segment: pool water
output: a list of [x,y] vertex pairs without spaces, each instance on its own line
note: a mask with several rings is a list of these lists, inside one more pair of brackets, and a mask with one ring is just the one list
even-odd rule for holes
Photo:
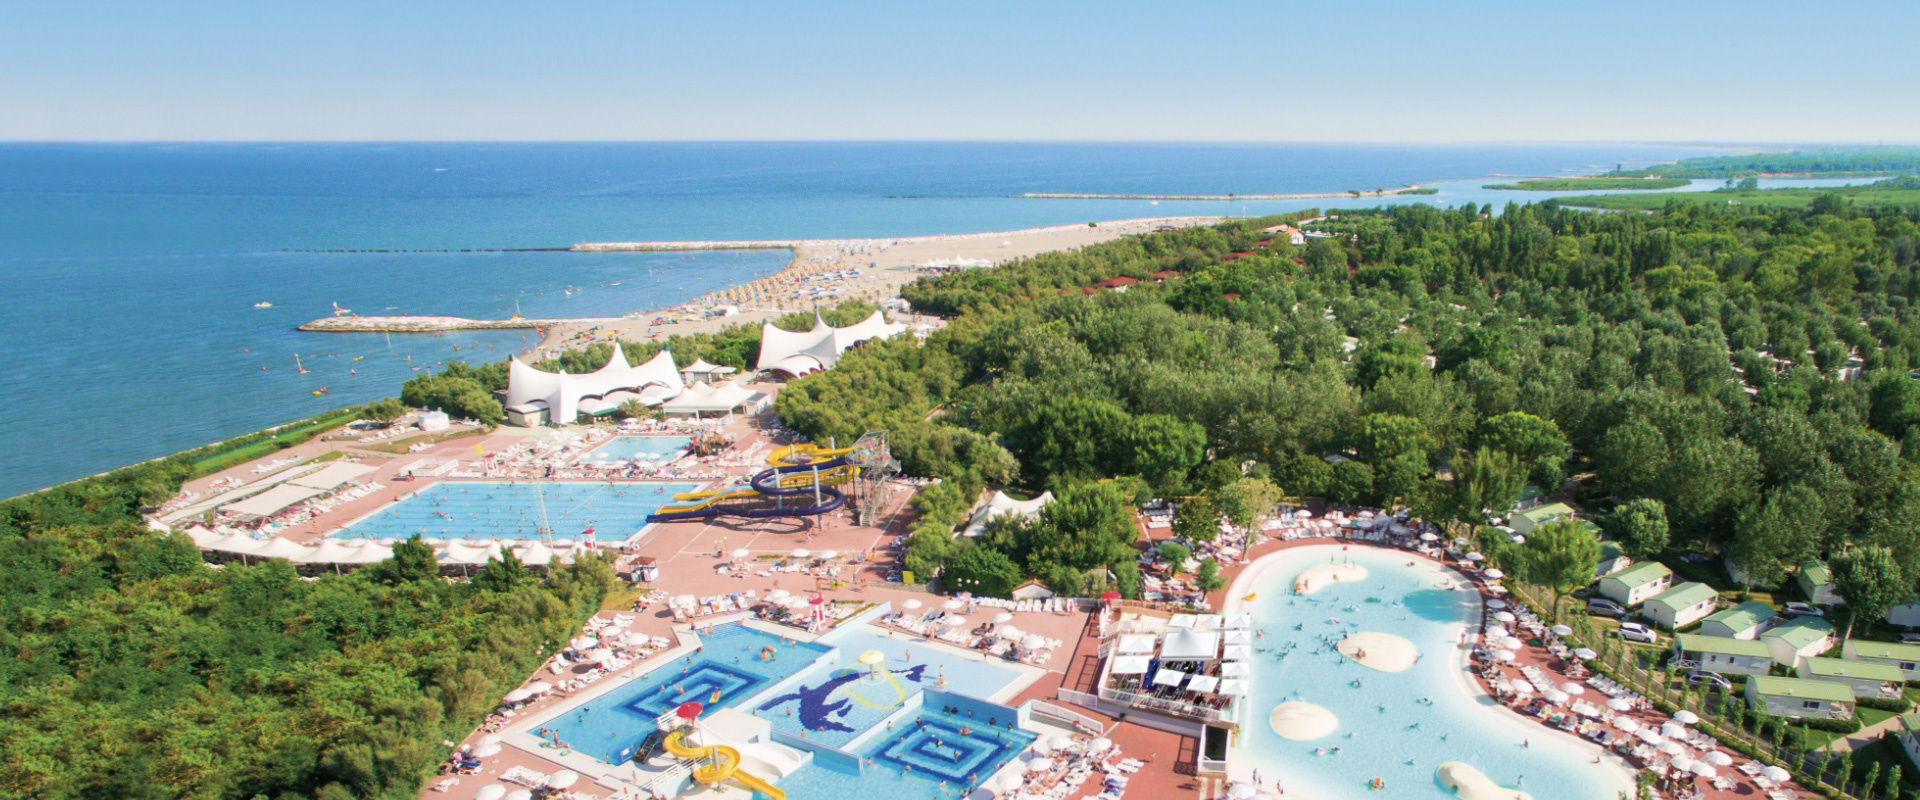
[[[710,709],[731,707],[774,683],[810,667],[828,648],[820,645],[800,642],[782,643],[779,636],[731,623],[716,626],[711,633],[701,636],[701,652],[662,665],[621,687],[538,724],[556,732],[560,740],[580,752],[609,763],[618,763],[656,729],[657,718],[686,701],[698,702]],[[772,659],[760,658],[767,646],[776,649]]]
[[665,463],[674,460],[693,442],[692,438],[683,436],[616,436],[591,451],[580,459],[581,463],[628,461],[647,456],[641,460]]
[[673,501],[674,495],[699,489],[700,483],[659,483],[545,482],[523,483],[477,482],[439,482],[347,526],[335,536],[362,538],[403,538],[413,535],[451,539],[538,538],[543,512],[556,538],[572,539],[591,527],[601,541],[624,541],[645,525],[647,516]]
[[853,754],[863,761],[872,760],[857,776],[814,764],[804,768],[777,784],[791,800],[847,800],[851,798],[884,798],[888,800],[954,800],[967,794],[970,784],[988,778],[1027,747],[1037,735],[1021,729],[989,728],[957,715],[929,710],[901,721],[899,733],[876,737]]
[[[1364,795],[1371,798],[1452,798],[1456,794],[1438,783],[1435,770],[1445,761],[1469,763],[1496,783],[1555,800],[1612,800],[1627,785],[1617,768],[1592,763],[1592,753],[1567,734],[1549,730],[1498,707],[1467,683],[1464,652],[1456,646],[1462,631],[1480,616],[1478,592],[1437,586],[1452,574],[1423,559],[1412,562],[1407,554],[1360,547],[1323,546],[1287,551],[1238,592],[1256,595],[1243,609],[1253,614],[1258,633],[1251,690],[1240,715],[1241,731],[1229,755],[1237,779],[1245,766],[1258,767],[1265,781],[1281,778],[1289,794],[1324,800]],[[1344,636],[1364,630],[1406,637],[1423,656],[1405,672],[1386,673],[1356,664],[1331,648]],[[1267,718],[1277,705],[1293,700],[1324,706],[1339,719],[1338,729],[1321,739],[1300,741],[1276,735]],[[1360,565],[1369,572],[1365,580],[1330,584],[1310,595],[1293,595],[1291,585],[1302,571],[1334,558]],[[1384,791],[1366,791],[1375,775],[1386,781]]]
[[[946,690],[986,700],[1022,675],[1017,670],[948,649],[931,647],[919,639],[895,638],[850,627],[831,637],[831,644],[841,649],[838,657],[815,667],[793,690],[765,698],[755,705],[754,713],[770,719],[776,729],[837,748],[899,709],[923,689],[937,687],[944,676]],[[876,671],[858,661],[860,654],[876,649],[887,656]]]

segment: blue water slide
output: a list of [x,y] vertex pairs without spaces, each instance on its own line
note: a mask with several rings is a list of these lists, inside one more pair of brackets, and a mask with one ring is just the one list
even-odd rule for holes
[[[845,495],[836,487],[819,486],[817,490],[823,502],[816,505],[790,508],[768,508],[750,509],[737,507],[748,498],[690,511],[652,514],[646,519],[650,523],[713,518],[721,516],[753,518],[805,517],[829,513],[845,505]],[[755,475],[750,482],[750,487],[765,497],[787,497],[814,493],[816,486],[785,488],[777,486],[778,477],[790,474],[830,470],[847,464],[843,458],[821,463],[771,468]]]

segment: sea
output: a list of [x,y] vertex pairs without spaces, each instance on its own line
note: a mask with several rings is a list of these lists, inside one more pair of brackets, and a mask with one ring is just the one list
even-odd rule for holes
[[[613,316],[664,308],[780,270],[790,258],[786,251],[585,254],[565,251],[580,242],[885,237],[992,231],[1152,216],[1265,214],[1311,207],[1525,202],[1540,195],[1480,189],[1487,176],[1566,176],[1719,152],[1707,147],[1628,144],[1419,146],[977,143],[45,144],[0,144],[0,340],[8,343],[0,384],[0,497],[14,495],[399,392],[402,382],[451,360],[501,360],[536,339],[531,331],[395,335],[302,333],[295,326],[344,308],[358,313],[540,318]],[[1392,198],[1217,201],[1034,199],[1022,193],[1242,195],[1375,190],[1431,181],[1439,195]]]

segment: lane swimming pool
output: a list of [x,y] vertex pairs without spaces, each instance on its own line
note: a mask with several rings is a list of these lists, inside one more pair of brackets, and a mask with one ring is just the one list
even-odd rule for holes
[[[692,700],[712,709],[731,707],[778,681],[814,666],[815,660],[830,648],[818,644],[790,641],[783,644],[779,636],[731,623],[716,626],[710,634],[701,635],[701,651],[655,668],[628,684],[541,722],[538,726],[554,730],[560,741],[586,755],[608,763],[619,763],[655,729],[655,719],[681,704]],[[771,659],[761,656],[769,646],[775,650]]]
[[[754,707],[757,714],[770,719],[776,729],[836,748],[872,727],[924,689],[937,687],[984,700],[1022,676],[1016,670],[913,639],[894,638],[860,629],[845,629],[830,637],[832,645],[840,648],[839,657],[813,668],[792,691],[765,698]],[[875,672],[857,661],[862,653],[876,649],[886,657]]]
[[[1322,800],[1356,796],[1392,798],[1450,798],[1456,795],[1435,779],[1439,764],[1458,761],[1470,764],[1498,784],[1556,800],[1610,800],[1629,785],[1617,767],[1592,763],[1593,748],[1525,721],[1496,705],[1464,679],[1465,652],[1456,646],[1461,633],[1481,612],[1478,592],[1440,587],[1454,573],[1394,551],[1330,545],[1289,550],[1259,565],[1250,583],[1235,586],[1231,596],[1254,595],[1241,609],[1253,613],[1258,633],[1251,692],[1240,715],[1241,733],[1229,755],[1235,779],[1240,780],[1257,767],[1268,784],[1280,777],[1289,793]],[[1355,632],[1378,632],[1404,637],[1422,654],[1407,671],[1391,673],[1360,666],[1330,647]],[[1275,732],[1267,717],[1284,702],[1307,702],[1328,709],[1339,722],[1332,732],[1316,739],[1292,740]],[[1352,562],[1368,571],[1362,580],[1331,583],[1310,594],[1294,595],[1292,581],[1308,568],[1328,564],[1330,559]],[[1377,775],[1386,783],[1384,790],[1370,791],[1366,786]]]
[[552,482],[514,483],[490,482],[439,482],[355,522],[333,535],[348,538],[403,538],[413,535],[452,539],[537,538],[543,513],[557,539],[577,538],[587,528],[594,528],[598,539],[623,541],[645,525],[647,516],[673,501],[674,495],[699,489],[700,483],[656,483]]

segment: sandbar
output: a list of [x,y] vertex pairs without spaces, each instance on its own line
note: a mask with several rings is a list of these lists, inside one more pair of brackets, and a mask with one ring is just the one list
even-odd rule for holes
[[1331,583],[1364,580],[1369,575],[1365,568],[1352,564],[1328,563],[1308,568],[1295,578],[1293,585],[1294,592],[1298,594],[1310,594]]
[[1330,734],[1338,727],[1338,720],[1332,712],[1318,705],[1296,701],[1292,701],[1277,706],[1270,715],[1270,725],[1277,735],[1294,740],[1307,740],[1321,738]]
[[1532,800],[1532,796],[1524,791],[1501,786],[1470,765],[1462,762],[1447,762],[1438,767],[1437,776],[1442,785],[1455,790],[1458,797],[1468,800]]
[[1402,672],[1414,665],[1419,657],[1418,648],[1409,640],[1395,635],[1377,632],[1358,632],[1341,639],[1337,647],[1339,652],[1365,666],[1385,672]]

